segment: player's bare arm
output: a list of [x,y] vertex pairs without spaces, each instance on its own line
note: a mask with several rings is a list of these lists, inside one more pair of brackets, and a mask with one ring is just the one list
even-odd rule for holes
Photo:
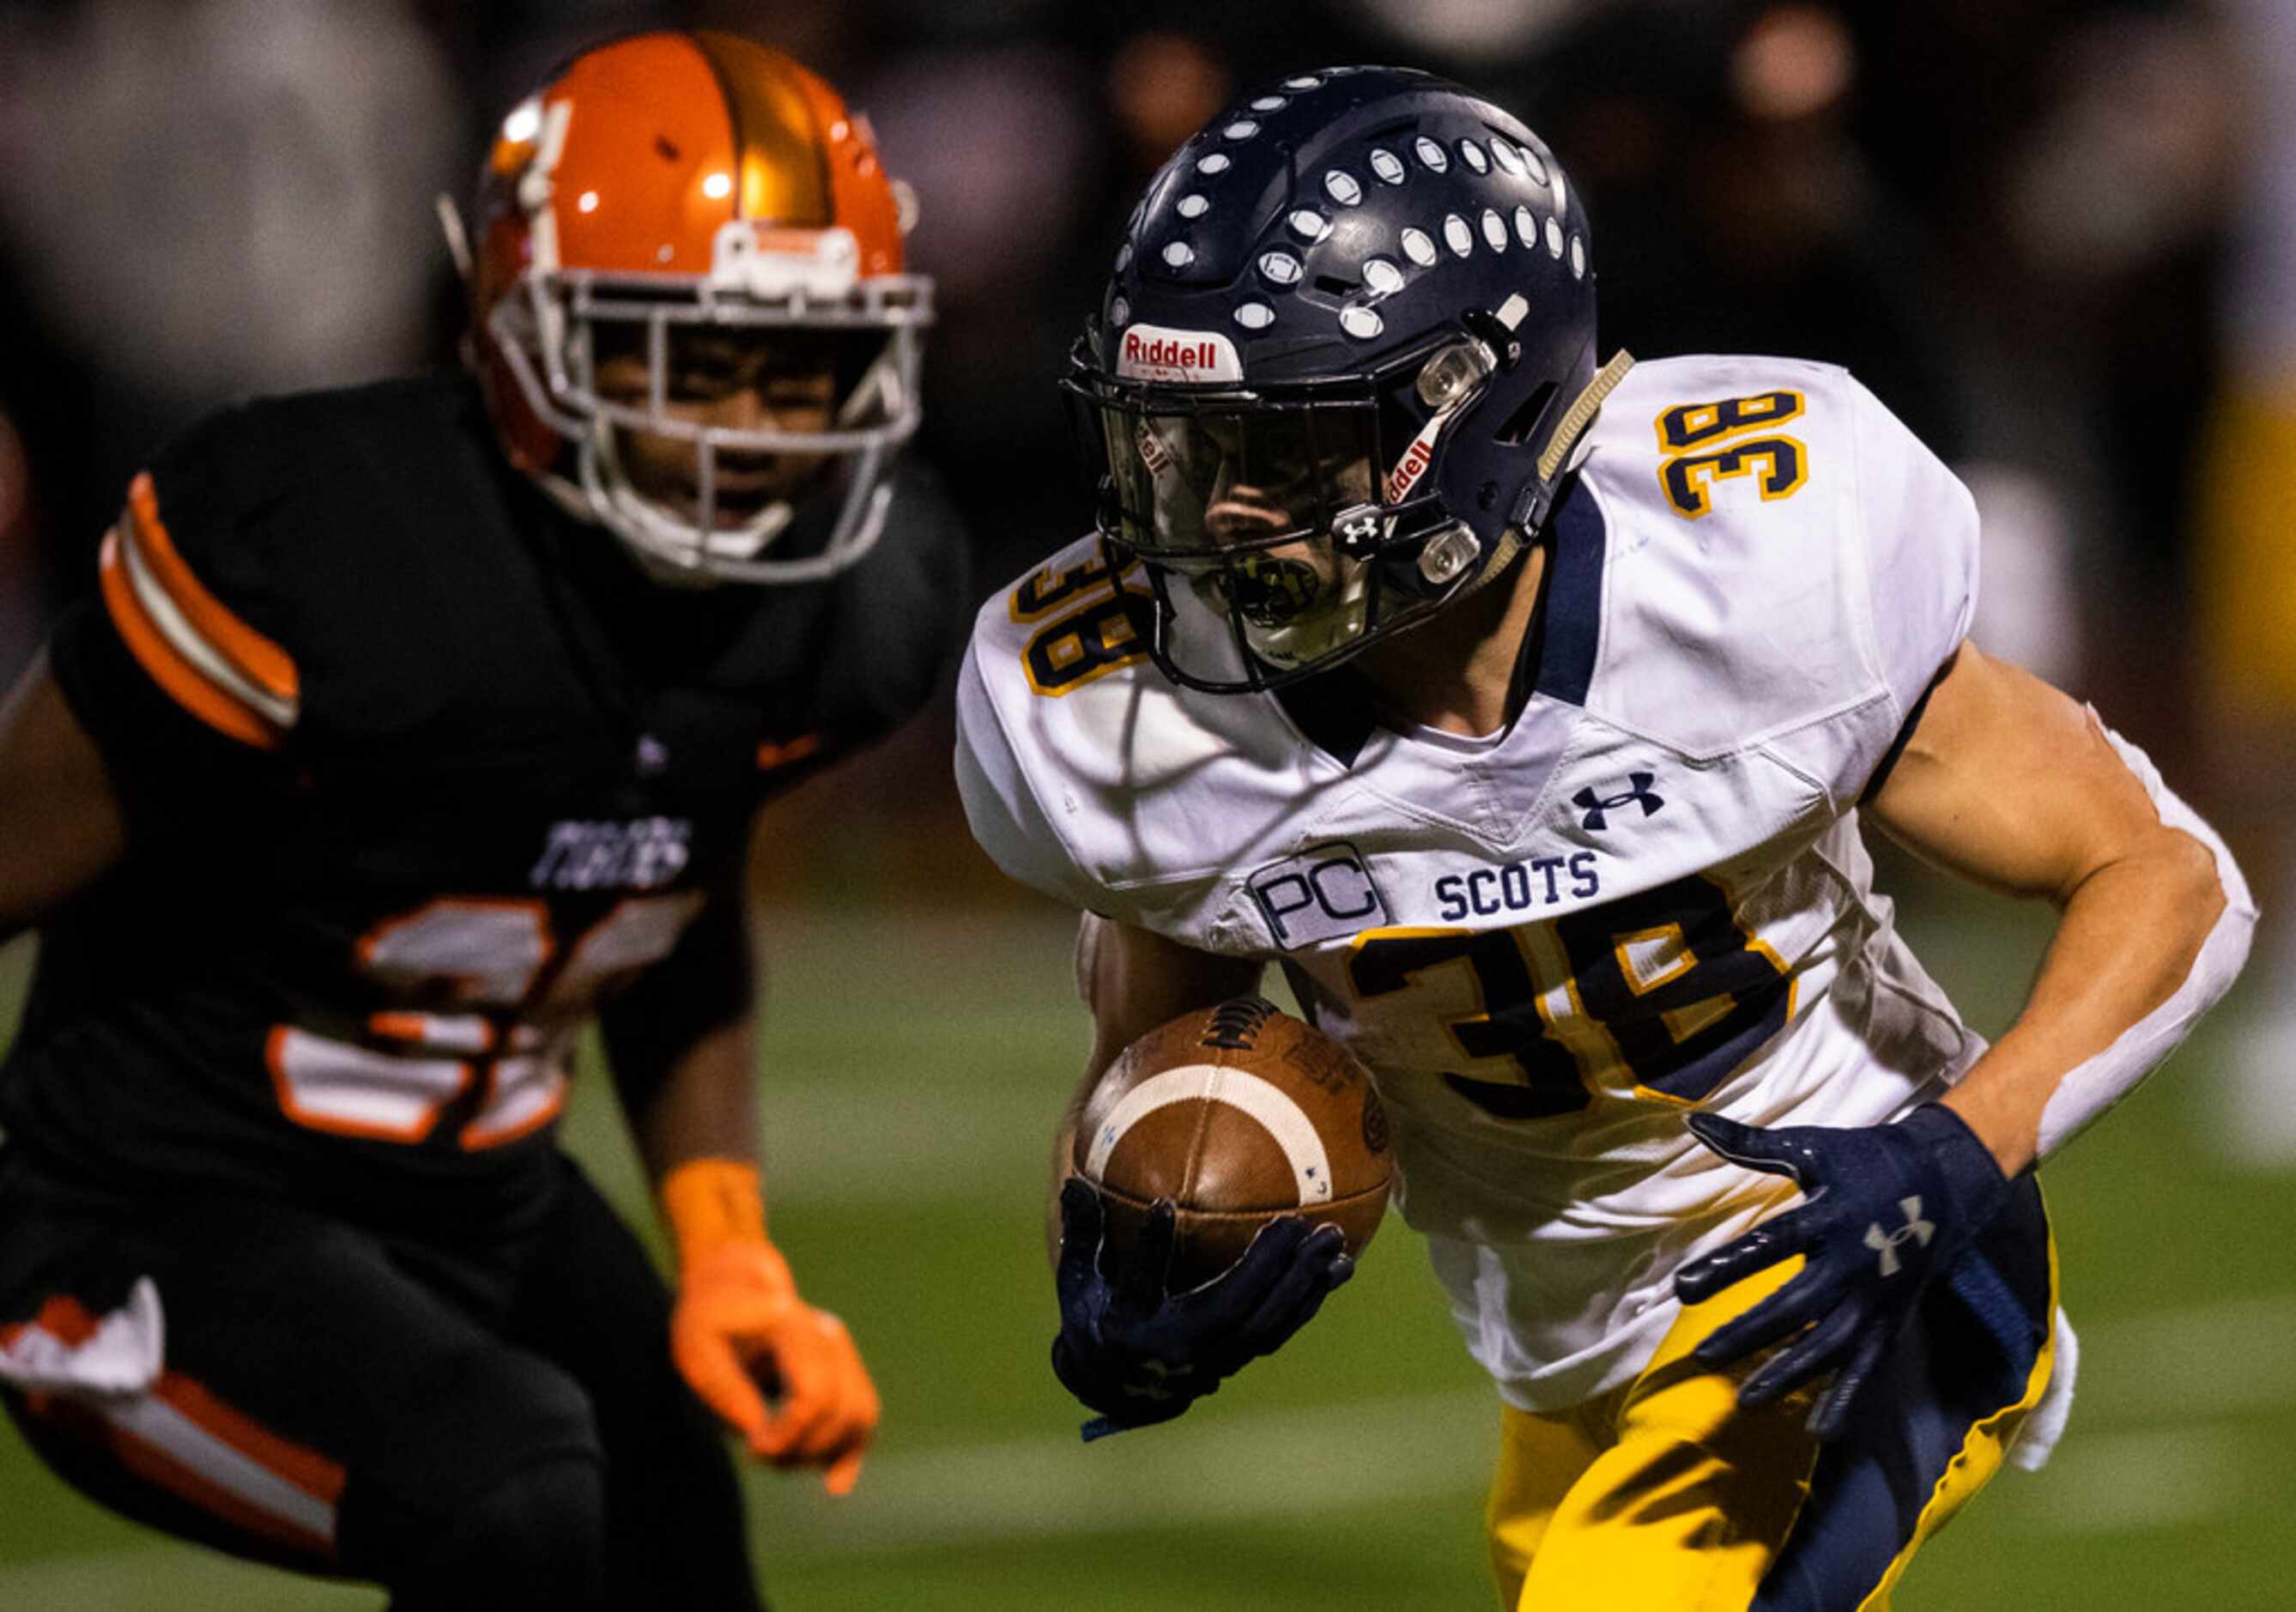
[[2222,991],[2244,956],[2254,911],[2238,870],[2217,838],[2087,711],[2039,680],[1964,643],[1938,680],[1897,764],[1869,805],[1877,825],[1915,853],[1958,876],[2013,897],[2049,900],[2062,914],[2033,991],[2015,1025],[1942,1096],[1890,1124],[1857,1131],[1814,1126],[1765,1130],[1702,1113],[1688,1122],[1703,1143],[1735,1164],[1794,1179],[1805,1202],[1677,1273],[1677,1293],[1695,1304],[1792,1256],[1805,1266],[1782,1290],[1705,1340],[1698,1356],[1716,1368],[1773,1345],[1784,1345],[1744,1382],[1740,1402],[1759,1407],[1830,1373],[1810,1422],[1822,1437],[1843,1434],[1857,1398],[1933,1276],[1948,1281],[1978,1315],[2005,1313],[1999,1282],[1974,1244],[2012,1198],[2012,1183],[2132,1090]]
[[753,973],[740,892],[723,888],[665,967],[603,1014],[604,1038],[637,1148],[672,1232],[680,1283],[671,1328],[672,1357],[693,1390],[759,1459],[783,1468],[821,1468],[832,1493],[850,1492],[880,1416],[880,1401],[856,1345],[840,1318],[801,1299],[789,1264],[767,1236],[758,1114]]
[[1159,1024],[1185,1012],[1257,990],[1267,966],[1261,960],[1218,956],[1179,944],[1138,927],[1086,911],[1079,919],[1076,958],[1078,991],[1094,1019],[1094,1040],[1085,1073],[1064,1111],[1056,1156],[1056,1188],[1075,1119],[1092,1084],[1126,1046]]
[[753,1015],[748,1010],[706,1032],[655,1082],[645,1106],[629,1115],[634,1139],[650,1180],[658,1184],[683,1165],[704,1159],[722,1159],[759,1168]]
[[126,852],[127,823],[96,748],[70,709],[50,671],[44,651],[20,676],[0,709],[0,939],[20,932],[115,865]]
[[1947,871],[2010,896],[2049,901],[2062,915],[2027,1005],[2016,1022],[1944,1099],[1984,1141],[2005,1174],[2036,1162],[2044,1113],[2067,1072],[2101,1052],[2166,1001],[2186,978],[2228,901],[2215,852],[2191,834],[2164,822],[2141,783],[2087,710],[2021,669],[1965,645],[1935,689],[1895,769],[1865,810],[1894,841]]

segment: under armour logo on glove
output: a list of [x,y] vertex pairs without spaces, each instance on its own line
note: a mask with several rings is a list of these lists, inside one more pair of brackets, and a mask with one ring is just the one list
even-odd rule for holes
[[1628,792],[1607,798],[1597,797],[1591,787],[1580,789],[1573,798],[1573,803],[1583,810],[1582,827],[1592,831],[1603,831],[1608,827],[1607,813],[1639,802],[1644,818],[1653,814],[1664,805],[1664,799],[1650,791],[1655,775],[1649,772],[1629,772],[1628,778],[1630,787]]
[[1893,1231],[1885,1230],[1878,1221],[1869,1225],[1865,1237],[1866,1246],[1878,1252],[1880,1274],[1885,1278],[1895,1276],[1903,1266],[1897,1254],[1898,1246],[1909,1238],[1916,1239],[1924,1249],[1935,1235],[1936,1228],[1933,1222],[1922,1219],[1922,1200],[1918,1196],[1901,1199],[1898,1206],[1905,1214],[1907,1223]]
[[1806,1201],[1677,1271],[1674,1289],[1685,1304],[1702,1304],[1756,1272],[1799,1254],[1805,1269],[1769,1297],[1710,1335],[1694,1350],[1699,1365],[1717,1370],[1759,1350],[1784,1345],[1740,1386],[1738,1403],[1754,1410],[1830,1371],[1834,1380],[1816,1403],[1808,1426],[1820,1439],[1835,1439],[1847,1428],[1850,1406],[1934,1277],[1952,1271],[2010,1197],[2011,1186],[1985,1145],[1953,1110],[1932,1102],[1895,1123],[1857,1128],[1792,1127],[1767,1130],[1700,1112],[1685,1123],[1705,1147],[1735,1164],[1792,1179]]

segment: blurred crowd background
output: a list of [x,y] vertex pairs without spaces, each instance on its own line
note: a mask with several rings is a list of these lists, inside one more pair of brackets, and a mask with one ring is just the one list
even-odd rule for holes
[[[1969,481],[1987,521],[1980,642],[2095,701],[2227,828],[2270,909],[2296,906],[2280,796],[2296,772],[2296,572],[2285,553],[2296,506],[2296,4],[2280,0],[1327,0],[1063,4],[1055,0],[0,0],[0,662],[20,663],[59,604],[93,584],[95,542],[153,442],[220,399],[455,363],[463,304],[433,215],[437,193],[465,194],[492,121],[573,48],[611,33],[669,23],[728,26],[787,50],[824,73],[873,118],[890,165],[922,198],[914,256],[939,283],[922,442],[972,525],[983,591],[1078,530],[1086,510],[1054,381],[1143,182],[1190,130],[1262,78],[1346,59],[1409,62],[1447,73],[1518,110],[1560,152],[1591,202],[1604,342],[1641,355],[1767,350],[1851,366]],[[945,717],[800,801],[805,851],[763,872],[786,896],[957,903],[1000,900],[1001,884],[967,843],[944,786]],[[2267,1023],[2296,979],[2296,946],[2274,925],[2247,992],[2259,1147],[2296,1152],[2296,1016]]]

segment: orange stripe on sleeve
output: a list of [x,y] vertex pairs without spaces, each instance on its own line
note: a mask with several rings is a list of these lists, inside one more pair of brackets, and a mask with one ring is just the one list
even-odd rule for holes
[[186,620],[225,661],[255,685],[283,700],[294,701],[299,695],[299,677],[291,658],[276,644],[249,626],[207,590],[180,556],[160,515],[157,496],[149,472],[138,473],[130,485],[128,506],[133,539],[150,571]]
[[120,536],[116,528],[105,537],[101,553],[100,575],[102,590],[110,614],[131,652],[164,692],[203,722],[228,737],[262,750],[275,751],[283,745],[282,731],[263,714],[218,686],[179,654],[149,616],[135,595],[119,552]]

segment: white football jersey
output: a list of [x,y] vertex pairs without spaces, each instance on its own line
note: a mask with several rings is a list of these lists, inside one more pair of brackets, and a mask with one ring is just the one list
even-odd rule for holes
[[1873,892],[1855,809],[1971,621],[1977,572],[1977,515],[1964,487],[1863,387],[1840,368],[1785,358],[1693,357],[1638,366],[1607,399],[1554,517],[1533,689],[1515,722],[1487,739],[1381,729],[1330,688],[1210,696],[1172,686],[1135,641],[1096,544],[1079,541],[983,608],[961,678],[958,774],[973,832],[1009,874],[1056,896],[1201,950],[1280,962],[1305,1010],[1370,1065],[1392,1122],[1403,1213],[1427,1238],[1470,1349],[1518,1408],[1553,1410],[1631,1379],[1676,1316],[1671,1271],[1773,1212],[1788,1185],[1722,1163],[1680,1123],[1695,1107],[1759,1125],[1881,1123],[1941,1091],[1983,1049],[1892,931],[1890,903]]

